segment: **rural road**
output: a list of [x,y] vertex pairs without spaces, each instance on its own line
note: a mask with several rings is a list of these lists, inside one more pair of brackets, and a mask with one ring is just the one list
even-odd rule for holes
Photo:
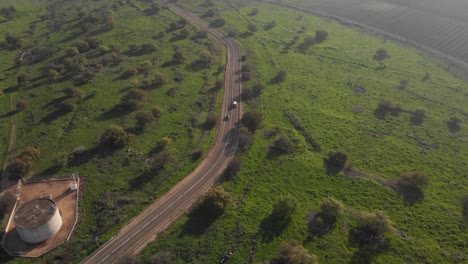
[[[125,255],[139,252],[160,233],[165,230],[174,222],[180,218],[215,182],[235,153],[238,139],[238,122],[242,113],[242,105],[231,109],[232,102],[235,100],[239,101],[241,92],[240,69],[241,50],[238,44],[232,39],[215,29],[209,28],[208,24],[193,14],[184,10],[171,2],[166,5],[177,14],[194,24],[208,31],[226,47],[225,85],[221,115],[214,144],[207,156],[196,169],[175,186],[167,193],[158,199],[140,214],[134,218],[111,239],[82,261],[82,263],[114,263],[118,261]],[[228,120],[221,121],[228,113],[232,117]]]

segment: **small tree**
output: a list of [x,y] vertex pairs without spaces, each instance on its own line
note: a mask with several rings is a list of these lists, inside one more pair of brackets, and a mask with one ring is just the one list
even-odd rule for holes
[[23,86],[27,86],[32,77],[31,74],[27,73],[20,73],[17,77],[17,82],[20,87]]
[[58,71],[57,71],[53,69],[49,69],[48,72],[48,76],[50,81],[53,81],[57,79],[59,75]]
[[238,142],[238,146],[241,151],[245,151],[251,147],[253,143],[253,135],[249,132],[247,128],[243,127],[239,130]]
[[21,159],[21,158],[16,157],[9,160],[8,159],[6,170],[8,176],[9,174],[9,179],[12,180],[24,179],[31,171],[31,163],[26,160]]
[[315,34],[315,41],[318,43],[320,43],[324,41],[328,38],[328,32],[324,30],[317,30]]
[[223,88],[224,86],[224,80],[220,79],[217,79],[215,82],[215,88],[219,90]]
[[130,67],[128,68],[122,73],[122,77],[127,78],[138,74],[138,69],[135,67]]
[[265,84],[261,83],[257,83],[253,85],[252,88],[253,91],[256,96],[260,95],[266,87]]
[[418,107],[420,108],[416,108],[412,113],[411,122],[416,125],[418,125],[422,123],[424,119],[427,115],[427,109],[423,107]]
[[29,106],[29,102],[28,101],[24,99],[21,99],[17,101],[15,106],[17,110],[21,111],[25,109]]
[[23,44],[23,40],[17,35],[9,32],[5,34],[5,40],[8,47],[12,49],[16,49],[21,48],[21,47]]
[[32,161],[30,162],[36,161],[40,158],[41,154],[40,150],[38,148],[32,147],[26,147],[24,151],[21,153],[19,157],[23,160],[28,161]]
[[273,207],[272,215],[280,221],[289,218],[292,214],[296,212],[297,206],[296,200],[293,197],[289,196],[284,196],[279,198],[277,202]]
[[154,85],[158,86],[166,84],[168,81],[168,77],[162,72],[158,72],[154,74]]
[[212,64],[214,62],[215,58],[209,51],[201,51],[199,55],[200,59],[200,61],[204,63],[204,64],[208,66]]
[[124,146],[128,144],[131,138],[131,135],[124,130],[121,126],[113,125],[111,125],[101,136],[99,141],[101,145],[105,145],[106,146],[119,148]]
[[423,188],[429,184],[429,178],[424,172],[416,171],[415,172],[405,173],[401,174],[400,176],[396,181],[398,189],[398,192],[402,194],[405,202],[409,204],[414,204],[414,203],[422,201],[424,197]]
[[248,128],[249,132],[254,133],[256,130],[260,125],[263,120],[263,117],[260,112],[258,112],[255,110],[251,110],[251,111],[244,113],[242,117],[241,122],[244,126]]
[[359,226],[357,227],[364,229],[373,233],[382,235],[389,232],[394,232],[395,229],[386,212],[381,210],[377,210],[369,213],[362,213],[359,217],[359,222],[358,220]]
[[124,99],[124,104],[132,110],[133,110],[137,109],[146,102],[147,98],[147,93],[141,89],[137,88],[132,88]]
[[381,61],[385,59],[390,57],[385,49],[381,48],[377,50],[375,56],[374,54],[373,59],[377,61]]
[[344,169],[347,161],[348,157],[346,153],[342,151],[329,151],[328,155],[324,160],[325,167],[327,168],[327,172],[332,175],[336,175],[336,174]]
[[283,242],[280,247],[279,251],[279,255],[270,262],[273,264],[317,264],[318,260],[317,256],[311,254],[301,245],[297,241],[293,241],[288,242]]
[[141,110],[136,113],[135,117],[137,124],[140,129],[143,129],[152,123],[156,120],[152,113],[149,111],[145,110]]
[[406,89],[407,86],[409,82],[407,80],[403,79],[401,80],[400,81],[400,88],[402,89]]
[[432,78],[431,77],[430,73],[426,73],[422,79],[422,81],[425,81],[423,82],[428,81]]

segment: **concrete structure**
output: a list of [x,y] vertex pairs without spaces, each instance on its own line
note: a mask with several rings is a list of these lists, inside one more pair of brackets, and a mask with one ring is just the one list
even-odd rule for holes
[[38,243],[44,241],[53,236],[59,231],[62,225],[62,218],[55,202],[48,198],[38,198],[29,201],[21,205],[16,211],[13,219],[17,232],[22,240],[28,243]]

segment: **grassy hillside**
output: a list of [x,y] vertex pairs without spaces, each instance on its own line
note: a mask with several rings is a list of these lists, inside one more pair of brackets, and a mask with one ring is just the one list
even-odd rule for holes
[[[15,20],[0,24],[2,38],[8,31],[19,36],[23,42],[19,48],[7,47],[5,42],[0,51],[1,60],[5,62],[0,67],[4,97],[0,97],[1,163],[3,163],[10,126],[10,97],[26,100],[29,104],[25,109],[14,113],[18,120],[17,154],[32,145],[40,150],[41,156],[25,179],[30,180],[66,176],[73,172],[84,177],[84,192],[80,205],[80,220],[75,234],[70,242],[41,258],[40,262],[61,259],[65,263],[78,262],[113,235],[123,224],[194,169],[211,146],[215,133],[204,125],[208,112],[218,112],[222,90],[216,89],[214,84],[217,79],[223,79],[224,51],[222,46],[163,7],[144,1],[22,1],[7,1],[6,6],[15,5],[17,16]],[[110,125],[120,125],[132,136],[127,146],[115,148],[99,144],[101,136]],[[135,120],[137,111],[152,109],[159,106],[163,112],[157,119],[142,130]],[[126,99],[133,88],[143,89],[145,100],[137,104],[137,110],[130,109]],[[26,74],[28,81],[21,85],[16,83],[19,74]],[[24,50],[26,55],[18,68],[13,67]],[[158,142],[164,137],[169,138],[170,144],[161,147]],[[210,54],[210,62],[201,61],[201,52]],[[39,260],[13,259],[12,263],[35,262]],[[200,149],[201,157],[193,158],[192,153]],[[161,83],[156,83],[160,75],[166,76]],[[74,47],[79,50],[79,55],[69,51]],[[175,59],[174,53],[181,55]]]
[[[279,246],[283,241],[297,240],[312,254],[317,255],[320,263],[462,263],[468,258],[465,252],[468,235],[462,219],[462,199],[468,192],[468,181],[465,157],[468,153],[466,119],[468,111],[467,99],[468,84],[450,74],[443,63],[426,58],[416,50],[402,46],[389,40],[369,35],[354,29],[298,11],[265,4],[237,9],[219,9],[215,13],[225,18],[227,31],[236,32],[246,58],[244,64],[252,68],[253,80],[244,83],[244,87],[250,87],[257,82],[268,84],[261,97],[247,102],[247,110],[255,108],[263,114],[263,124],[254,135],[254,145],[245,153],[241,154],[242,168],[239,174],[231,181],[222,184],[233,197],[233,201],[223,214],[211,223],[199,223],[197,218],[188,216],[182,219],[145,251],[142,258],[147,260],[157,252],[170,251],[178,263],[216,263],[226,258],[232,263],[258,263],[275,258]],[[368,178],[351,177],[343,174],[327,175],[323,160],[330,149],[346,151],[354,169],[373,175],[382,182],[389,182],[398,178],[401,173],[418,170],[426,172],[431,180],[417,201],[409,201],[392,189]],[[356,242],[352,234],[357,230],[359,213],[385,210],[397,230],[386,235],[387,247],[374,251]],[[345,204],[345,212],[337,221],[331,231],[322,236],[313,235],[307,228],[308,214],[318,210],[320,202],[327,197],[333,197]],[[278,196],[289,195],[296,199],[298,208],[287,225],[271,226],[270,215]],[[295,152],[291,156],[267,151],[280,134],[284,134],[294,142]],[[380,102],[386,100],[401,104],[401,111],[381,117],[375,110]],[[314,37],[316,30],[325,30],[330,34],[324,42],[307,46],[303,41],[308,37]],[[452,116],[463,120],[459,132],[450,131],[446,123]],[[427,110],[427,117],[421,122],[415,122],[412,112],[421,106]],[[207,1],[183,1],[181,4],[203,14],[199,7]],[[385,49],[391,57],[379,62],[372,58],[379,48]],[[275,77],[280,69],[286,69],[288,74],[284,82],[276,82]],[[313,138],[321,147],[321,151],[314,151],[306,138]],[[286,110],[299,121],[301,129],[285,114]],[[258,31],[249,33],[248,24],[256,24]],[[270,29],[266,27],[273,19],[276,25]],[[407,80],[408,84],[403,88],[400,80]],[[427,72],[430,77],[423,80]]]

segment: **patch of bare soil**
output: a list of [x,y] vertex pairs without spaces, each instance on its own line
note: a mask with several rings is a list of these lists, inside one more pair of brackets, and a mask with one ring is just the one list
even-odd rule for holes
[[373,180],[383,185],[391,188],[398,192],[399,192],[399,188],[397,184],[394,180],[383,179],[377,176],[363,172],[360,171],[354,168],[348,168],[343,171],[343,172],[346,177],[353,178],[365,178]]

